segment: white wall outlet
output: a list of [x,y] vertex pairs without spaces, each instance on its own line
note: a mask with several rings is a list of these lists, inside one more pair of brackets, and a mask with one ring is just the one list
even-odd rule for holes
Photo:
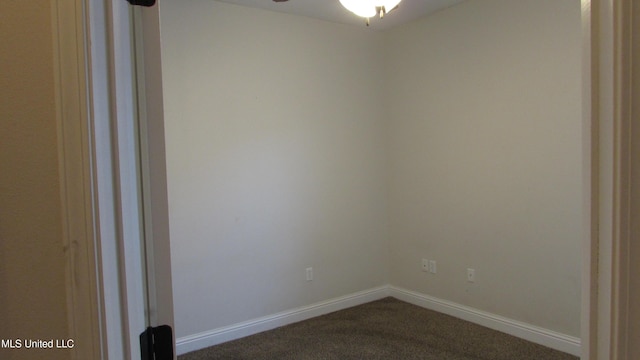
[[422,259],[421,266],[422,264],[422,271],[427,272],[429,272],[429,261],[426,259]]
[[307,268],[306,269],[306,280],[308,281],[312,281],[313,279],[313,268],[311,267]]
[[433,274],[436,274],[437,272],[437,264],[435,260],[430,260],[428,263],[429,272]]
[[471,283],[474,283],[475,281],[475,270],[471,268],[468,268],[467,271],[467,281]]

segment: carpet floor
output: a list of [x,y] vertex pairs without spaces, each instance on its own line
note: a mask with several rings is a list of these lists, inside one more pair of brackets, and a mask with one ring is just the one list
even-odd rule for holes
[[319,360],[382,359],[414,360],[574,360],[579,358],[496,331],[389,297],[384,299],[339,311],[179,356],[178,360],[211,360],[215,359],[236,360],[270,360],[274,359]]

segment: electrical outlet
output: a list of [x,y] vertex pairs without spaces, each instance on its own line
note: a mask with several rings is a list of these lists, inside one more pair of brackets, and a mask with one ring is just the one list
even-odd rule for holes
[[467,271],[467,281],[471,283],[474,283],[475,281],[475,270],[471,268],[468,268]]
[[306,280],[308,281],[312,281],[313,279],[313,268],[311,267],[307,268],[306,269]]
[[429,272],[429,261],[426,259],[422,259],[422,271],[427,272]]
[[437,272],[437,264],[435,260],[430,260],[429,263],[429,272],[433,274],[436,274]]

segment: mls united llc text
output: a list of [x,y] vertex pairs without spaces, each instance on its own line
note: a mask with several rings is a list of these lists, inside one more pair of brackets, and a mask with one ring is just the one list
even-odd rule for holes
[[52,339],[48,340],[36,339],[2,339],[0,342],[1,348],[8,349],[70,349],[74,347],[74,339]]

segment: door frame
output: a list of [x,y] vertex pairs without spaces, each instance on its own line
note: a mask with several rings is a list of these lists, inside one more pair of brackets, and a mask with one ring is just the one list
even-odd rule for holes
[[[135,359],[139,326],[173,323],[173,316],[164,141],[159,15],[158,7],[133,9],[122,0],[55,0],[52,5],[56,72],[61,193],[67,254],[67,292],[70,336],[75,339],[74,358],[115,359]],[[625,326],[628,262],[624,252],[628,245],[628,179],[625,166],[635,154],[631,153],[625,133],[625,107],[631,98],[625,96],[627,70],[624,64],[629,54],[625,51],[626,25],[624,11],[631,0],[581,0],[583,45],[583,92],[584,216],[581,329],[582,359],[624,359]],[[141,150],[135,146],[136,140],[131,134],[139,134]],[[134,47],[142,50],[143,57],[135,57]],[[137,108],[139,93],[144,99]],[[143,233],[149,241],[143,242]]]
[[143,211],[150,199],[143,194],[143,172],[148,169],[139,140],[145,137],[148,126],[142,126],[140,115],[146,114],[138,104],[138,89],[145,86],[137,82],[135,19],[133,8],[124,0],[53,0],[52,17],[60,182],[66,264],[66,281],[69,336],[74,340],[72,359],[138,359],[140,355],[140,334],[149,326],[158,326],[158,313],[162,313],[164,323],[173,327],[172,308],[159,311],[155,306],[155,283],[147,281],[150,274],[168,272],[169,276],[162,279],[165,283],[170,277],[169,259],[157,271],[148,273],[147,264],[154,265],[153,252],[144,251],[158,226],[152,226],[152,216],[159,211]]

